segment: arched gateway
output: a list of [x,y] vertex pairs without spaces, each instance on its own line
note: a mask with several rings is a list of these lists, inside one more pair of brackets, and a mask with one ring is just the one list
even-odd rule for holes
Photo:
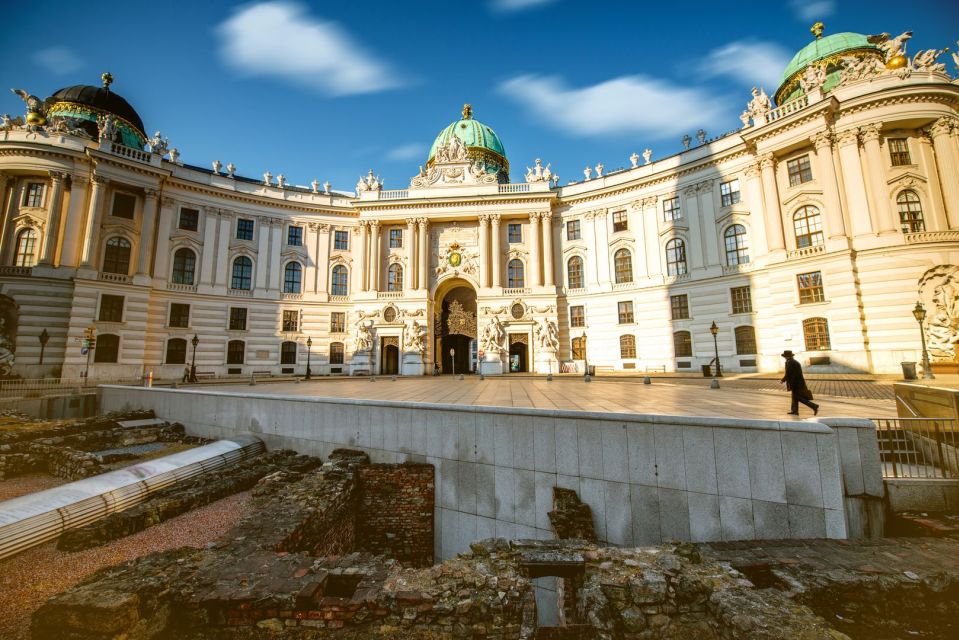
[[434,305],[434,333],[435,361],[440,365],[440,372],[446,374],[471,373],[476,370],[477,336],[477,291],[465,280],[458,280],[438,289]]

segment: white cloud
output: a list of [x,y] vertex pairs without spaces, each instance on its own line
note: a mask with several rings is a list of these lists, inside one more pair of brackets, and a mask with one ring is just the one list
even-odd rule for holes
[[835,0],[790,0],[789,4],[797,18],[803,20],[820,20],[830,15],[834,12],[836,4]]
[[542,6],[553,3],[556,0],[490,0],[490,8],[495,11],[502,12],[515,12]]
[[778,86],[783,71],[789,62],[791,57],[788,51],[779,45],[772,43],[741,40],[730,43],[709,53],[707,57],[702,63],[702,70],[709,76],[728,76],[747,86],[759,85],[774,89]]
[[657,137],[682,133],[721,124],[729,119],[730,113],[713,95],[699,89],[683,88],[667,82],[638,75],[620,77],[598,84],[581,88],[570,88],[563,79],[555,76],[545,77],[531,74],[512,78],[499,86],[499,91],[527,108],[529,112],[549,125],[577,136],[611,136],[626,133],[652,134]]
[[386,157],[388,160],[401,161],[411,160],[425,156],[425,148],[422,144],[416,143],[412,143],[393,148],[387,152]]
[[216,28],[221,41],[220,54],[224,62],[243,75],[276,77],[332,95],[345,95],[383,91],[401,85],[400,79],[390,67],[369,54],[337,23],[321,21],[309,15],[302,5],[286,2],[266,2],[245,6]]
[[65,47],[59,46],[55,46],[39,50],[33,53],[32,58],[35,63],[45,68],[52,73],[57,74],[65,74],[74,72],[83,66],[83,62],[75,52]]

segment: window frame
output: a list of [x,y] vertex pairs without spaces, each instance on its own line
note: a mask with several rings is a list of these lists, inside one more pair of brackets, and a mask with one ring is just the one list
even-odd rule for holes
[[281,331],[284,333],[297,333],[300,331],[301,317],[301,312],[297,309],[283,309],[281,312]]
[[[802,323],[805,351],[831,351],[831,338],[829,330],[828,319],[821,316],[817,316],[803,319]],[[818,326],[820,320],[821,322],[821,327]],[[814,333],[812,329],[817,329]],[[821,328],[823,331],[817,331]]]
[[[793,214],[793,230],[797,249],[800,249],[817,246],[824,244],[824,233],[822,225],[822,215],[818,207],[811,205],[805,205],[797,209]],[[801,233],[800,224],[804,225]]]
[[612,211],[612,223],[613,233],[625,232],[629,230],[629,222],[628,213],[626,210]]
[[689,358],[693,357],[692,335],[690,331],[686,330],[673,331],[674,358]]
[[[279,364],[284,365],[296,365],[298,358],[299,344],[295,341],[286,340],[281,342],[280,351],[280,360]],[[287,348],[288,345],[293,345],[292,354],[292,361],[288,360],[289,352]]]
[[[93,357],[94,364],[115,364],[119,363],[120,345],[121,339],[119,334],[109,333],[97,335],[96,339]],[[112,344],[113,349],[112,353],[109,351],[105,352],[112,355],[112,359],[105,355],[103,344],[105,340],[109,340]]]
[[[111,203],[110,216],[131,221],[136,219],[138,198],[135,194],[125,191],[121,191],[114,191]],[[117,210],[117,202],[122,199],[131,199],[132,201],[130,215],[118,215]]]
[[[815,271],[796,274],[796,278],[799,301],[799,305],[821,303],[826,301],[824,293],[824,287],[821,269]],[[803,279],[807,277],[810,282],[809,286],[804,286]],[[813,284],[812,280],[819,280]]]
[[[917,192],[912,189],[903,189],[896,195],[896,203],[899,220],[900,228],[903,234],[925,232],[925,227],[924,214],[921,200]],[[910,194],[915,200],[908,200]]]
[[235,235],[235,240],[248,241],[252,242],[254,240],[256,224],[254,219],[250,218],[238,217]]
[[[128,276],[130,271],[132,258],[132,250],[133,244],[126,237],[119,235],[110,237],[104,244],[103,255],[103,260],[100,272]],[[120,268],[122,264],[120,257],[124,254],[114,255],[117,251],[125,251],[125,269]],[[108,257],[112,258],[108,263]],[[112,244],[115,240],[117,244]]]
[[625,247],[621,247],[614,252],[613,260],[614,262],[614,278],[615,284],[625,284],[632,283],[634,279],[632,260],[632,252]]
[[623,301],[617,301],[617,313],[618,325],[635,324],[635,317],[633,301],[631,300],[627,300]]
[[686,320],[690,319],[688,296],[688,294],[676,294],[670,296],[670,302],[671,320]]
[[38,243],[40,235],[37,229],[33,227],[23,227],[16,235],[15,251],[14,258],[14,266],[21,267],[32,267],[36,265],[38,261]]
[[586,354],[586,338],[583,336],[571,337],[570,347],[572,360],[585,360]]
[[[187,340],[179,337],[171,337],[166,341],[166,345],[164,351],[164,364],[175,365],[185,365],[187,360],[188,347],[187,346]],[[182,361],[171,360],[171,347],[173,343],[182,344]]]
[[813,181],[809,153],[790,159],[786,161],[789,186],[793,187]]
[[388,244],[390,249],[403,248],[403,229],[398,227],[396,228],[390,228],[388,234]]
[[[724,232],[723,236],[726,259],[727,266],[735,266],[750,263],[748,236],[748,231],[744,225],[740,223],[735,223],[728,226]],[[729,245],[732,240],[732,247]]]
[[[911,154],[907,137],[899,138],[887,138],[886,142],[889,150],[890,160],[892,167],[905,166],[911,166],[913,163],[911,159]],[[903,149],[894,149],[894,146],[898,146],[898,142],[902,144]]]
[[[29,181],[24,185],[23,196],[21,206],[27,208],[43,208],[45,200],[46,190],[47,185],[43,182],[33,182]],[[37,189],[33,190],[35,186]]]
[[[339,296],[345,296],[349,295],[349,270],[344,264],[334,264],[330,271],[330,295]],[[342,278],[338,278],[339,274],[342,274]],[[336,281],[339,279],[343,280],[340,282]]]
[[749,284],[744,286],[730,288],[730,295],[732,314],[744,314],[753,312],[751,297],[751,288]]
[[[177,223],[177,229],[192,232],[198,232],[199,228],[199,217],[200,211],[191,207],[181,207],[179,211]],[[193,224],[192,228],[189,226],[184,226],[184,216],[188,211],[192,216]]]
[[[334,229],[334,244],[333,249],[337,251],[348,251],[350,246],[349,239],[349,231],[340,229]],[[341,247],[341,238],[343,242]]]
[[508,244],[521,244],[523,241],[523,223],[509,222],[507,224],[507,234]]
[[403,285],[404,273],[403,265],[397,262],[394,262],[388,266],[387,273],[387,292],[402,292],[404,289]]
[[303,280],[303,266],[297,260],[291,260],[284,265],[283,274],[283,293],[288,294],[302,294],[303,290],[302,282]]
[[663,218],[665,222],[668,222],[678,220],[682,218],[682,212],[680,200],[680,197],[677,195],[669,198],[664,198],[663,203]]
[[636,342],[635,335],[631,334],[624,334],[619,336],[620,352],[620,359],[636,359]]
[[329,365],[341,365],[345,364],[345,347],[343,342],[338,341],[336,342],[331,342],[329,346]]
[[[227,342],[226,355],[226,365],[245,365],[246,345],[245,340],[233,339]],[[240,348],[235,348],[237,344]]]
[[572,241],[581,240],[582,236],[581,223],[580,219],[575,219],[566,221],[566,236],[567,241]]
[[518,289],[525,288],[525,263],[520,258],[513,258],[507,262],[507,288],[514,289]]
[[346,333],[346,312],[336,311],[332,311],[330,314],[330,333],[333,334]]
[[[97,322],[120,323],[124,323],[125,307],[125,296],[113,294],[101,293],[98,306],[97,315]],[[104,317],[107,310],[106,302],[114,304],[119,300],[119,308],[118,313],[114,313],[115,309],[111,307],[109,317]]]
[[292,224],[287,227],[287,246],[291,246],[302,247],[304,239],[304,228],[300,225]]
[[[249,309],[246,307],[237,307],[231,306],[229,308],[227,320],[227,331],[247,331],[249,315]],[[240,319],[234,315],[234,311],[242,311],[242,327],[238,327],[234,326],[235,322]]]
[[[171,302],[168,307],[167,322],[167,327],[172,328],[190,328],[192,305],[188,303],[176,302]],[[175,307],[180,313],[175,316],[174,311]],[[173,320],[181,321],[181,324],[175,324]],[[185,317],[182,315],[183,307],[185,307]]]
[[585,306],[583,305],[571,305],[569,308],[570,328],[586,328]]
[[[196,284],[196,274],[197,254],[191,247],[179,247],[174,251],[171,269],[171,283],[192,286]],[[188,282],[185,277],[187,273],[186,267],[178,269],[177,259],[181,252],[186,252],[181,255],[189,254],[192,260],[189,272],[190,277]]]
[[[254,263],[252,259],[248,256],[242,254],[235,257],[231,263],[231,274],[230,289],[234,290],[253,291],[253,275]],[[244,269],[246,268],[246,263],[248,263],[248,273],[237,275],[237,268],[238,264],[241,260],[245,260]],[[241,285],[245,284],[248,286],[237,286],[238,282]]]
[[[720,184],[721,207],[723,208],[732,206],[741,202],[741,191],[738,177],[721,183]],[[734,184],[735,189],[732,188]]]
[[[758,351],[755,328],[753,325],[739,325],[734,328],[734,338],[736,351],[736,355],[756,355]],[[747,349],[751,346],[752,350]]]
[[666,260],[667,276],[679,276],[688,274],[688,264],[685,239],[679,238],[672,238],[665,244],[665,254]]
[[[585,263],[581,255],[572,255],[567,261],[566,267],[567,285],[568,289],[581,289],[585,287],[584,268]],[[576,265],[576,272],[573,268],[574,262]]]

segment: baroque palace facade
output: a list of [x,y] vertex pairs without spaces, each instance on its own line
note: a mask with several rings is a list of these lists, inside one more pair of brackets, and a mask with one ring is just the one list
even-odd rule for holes
[[[348,194],[314,182],[308,187],[288,185],[282,175],[251,180],[214,161],[212,170],[186,165],[158,134],[150,140],[136,111],[108,86],[74,86],[43,100],[18,90],[28,108],[25,118],[5,118],[0,137],[0,373],[28,378],[45,376],[123,378],[151,370],[160,378],[179,378],[194,359],[198,375],[312,374],[583,371],[585,364],[617,370],[697,370],[718,354],[725,370],[774,371],[781,369],[780,351],[791,348],[812,371],[891,372],[920,357],[920,331],[911,311],[920,300],[928,313],[923,321],[933,361],[955,368],[959,295],[959,88],[933,50],[905,56],[907,33],[897,38],[843,33],[824,37],[817,23],[814,40],[791,61],[773,100],[755,89],[738,131],[713,139],[685,137],[683,152],[653,162],[650,151],[629,158],[633,167],[604,174],[602,165],[584,171],[585,180],[562,185],[538,159],[523,183],[511,183],[505,148],[491,128],[473,118],[469,107],[437,136],[427,161],[405,190],[386,190],[372,171]],[[95,349],[83,349],[85,335],[96,333]]]

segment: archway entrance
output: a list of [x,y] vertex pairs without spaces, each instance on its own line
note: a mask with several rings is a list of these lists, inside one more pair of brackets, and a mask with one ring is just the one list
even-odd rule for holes
[[528,334],[509,334],[509,353],[510,357],[509,370],[512,373],[528,371]]
[[394,336],[390,336],[381,338],[381,374],[388,375],[395,375],[399,373],[399,346],[398,337]]
[[476,291],[470,286],[456,286],[447,292],[439,303],[438,324],[436,328],[436,359],[440,364],[440,371],[445,374],[475,372],[477,331],[476,316]]

